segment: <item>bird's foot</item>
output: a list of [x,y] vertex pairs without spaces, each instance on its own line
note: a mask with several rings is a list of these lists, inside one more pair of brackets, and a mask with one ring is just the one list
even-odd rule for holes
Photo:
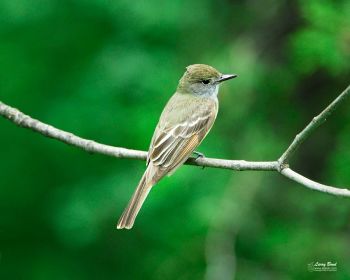
[[202,153],[197,151],[195,151],[192,153],[196,155],[196,159],[205,157],[206,156]]
[[[195,151],[192,153],[196,156],[195,159],[196,160],[200,158],[204,158],[206,156],[204,154],[197,151]],[[203,169],[206,167],[202,166],[202,170]]]

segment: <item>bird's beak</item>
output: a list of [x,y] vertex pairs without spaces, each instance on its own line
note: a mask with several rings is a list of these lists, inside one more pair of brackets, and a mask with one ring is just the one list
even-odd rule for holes
[[237,75],[235,74],[225,74],[221,75],[217,81],[219,83],[220,83],[227,80],[232,79],[237,77]]

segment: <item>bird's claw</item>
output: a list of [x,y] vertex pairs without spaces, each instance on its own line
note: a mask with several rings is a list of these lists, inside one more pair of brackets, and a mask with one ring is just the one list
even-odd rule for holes
[[195,151],[192,153],[196,155],[196,159],[205,157],[206,156],[202,153],[197,151]]
[[[195,151],[192,153],[196,155],[195,160],[196,160],[200,158],[204,158],[206,156],[204,154],[197,151]],[[202,169],[206,168],[204,167],[206,166],[202,166]]]

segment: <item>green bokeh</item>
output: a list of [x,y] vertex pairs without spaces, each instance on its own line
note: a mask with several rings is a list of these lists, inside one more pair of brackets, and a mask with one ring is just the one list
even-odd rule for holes
[[[350,2],[345,0],[299,1],[216,1],[212,0],[168,1],[47,0],[1,0],[0,5],[0,100],[40,120],[83,137],[116,146],[146,150],[161,110],[176,88],[177,82],[188,64],[205,63],[217,67],[220,71],[237,73],[240,77],[222,86],[220,93],[220,110],[215,126],[199,150],[209,157],[254,160],[276,160],[299,130],[348,85],[350,75]],[[6,120],[0,118],[0,279],[275,279],[350,279],[350,200],[311,191],[274,173],[262,172],[240,172],[187,166],[180,169],[171,177],[163,180],[153,189],[132,231],[116,231],[115,224],[145,169],[144,162],[90,154],[15,126]],[[292,160],[293,167],[308,177],[330,185],[350,186],[350,124],[349,102],[346,102],[301,148]],[[307,265],[313,261],[338,262],[338,271],[333,273],[315,273],[307,271]]]

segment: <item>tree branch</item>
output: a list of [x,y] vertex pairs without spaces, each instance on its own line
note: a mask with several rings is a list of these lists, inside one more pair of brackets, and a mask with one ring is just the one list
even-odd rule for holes
[[[0,101],[0,114],[17,125],[26,128],[43,135],[82,149],[90,153],[96,153],[118,158],[126,158],[131,159],[146,160],[148,152],[136,150],[117,147],[107,145],[98,143],[92,140],[85,139],[68,132],[56,128],[50,125],[48,125],[25,114],[16,109],[5,104]],[[262,162],[250,162],[242,160],[228,160],[208,158],[203,157],[197,159],[189,158],[185,164],[200,166],[236,170],[238,171],[243,170],[277,170],[278,161]]]
[[338,188],[321,184],[311,180],[301,175],[289,168],[284,168],[279,172],[283,175],[288,178],[301,184],[310,189],[319,191],[331,194],[338,196],[345,196],[349,197],[350,195],[350,190]]
[[[269,161],[253,162],[242,160],[228,160],[202,157],[197,159],[189,158],[185,164],[199,166],[234,170],[239,171],[251,170],[260,171],[276,171],[288,178],[301,184],[308,188],[319,191],[339,196],[343,196],[350,197],[350,191],[347,189],[342,189],[317,183],[297,173],[289,168],[288,161],[291,156],[297,149],[311,134],[316,128],[320,126],[345,99],[350,93],[350,86],[348,86],[330,105],[317,116],[297,135],[291,144],[283,154],[277,161]],[[147,156],[147,152],[106,145],[98,143],[92,140],[85,139],[68,132],[59,129],[32,118],[16,109],[5,104],[0,101],[0,115],[21,127],[27,128],[43,135],[61,141],[65,143],[82,149],[88,152],[101,154],[118,158],[125,158],[142,160],[146,160]]]
[[338,107],[350,94],[350,84],[336,99],[321,112],[318,116],[314,117],[310,123],[298,134],[296,136],[291,144],[278,160],[280,164],[286,164],[291,156],[304,141],[322,124],[326,121],[327,117],[329,117]]

